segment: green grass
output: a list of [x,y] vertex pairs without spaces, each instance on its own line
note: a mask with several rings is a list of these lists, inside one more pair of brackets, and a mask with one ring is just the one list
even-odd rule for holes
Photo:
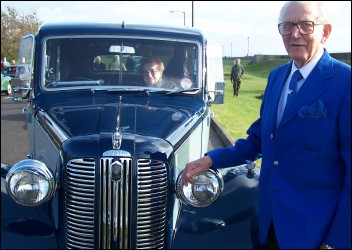
[[[227,132],[231,138],[235,141],[238,139],[247,137],[246,131],[255,120],[259,118],[259,113],[261,102],[261,96],[263,93],[267,83],[267,77],[272,69],[289,61],[286,59],[275,59],[262,61],[256,64],[248,65],[249,61],[250,60],[242,59],[241,63],[244,67],[246,72],[242,80],[238,97],[233,97],[233,92],[232,85],[229,78],[230,71],[234,60],[224,59],[225,91],[225,100],[224,104],[218,105],[212,105],[211,109],[214,113],[217,121]],[[259,166],[261,165],[261,160],[259,160],[255,163]],[[343,61],[350,65],[351,61]]]

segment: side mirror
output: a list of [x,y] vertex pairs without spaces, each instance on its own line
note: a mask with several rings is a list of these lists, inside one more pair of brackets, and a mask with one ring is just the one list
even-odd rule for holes
[[216,104],[224,104],[224,98],[225,82],[216,82],[215,85],[215,90],[213,91],[208,91],[214,93],[214,101],[213,99],[212,101],[210,97],[211,102],[211,103]]
[[225,86],[225,82],[216,82],[215,91],[215,98],[214,103],[217,104],[223,104],[224,102],[224,96]]

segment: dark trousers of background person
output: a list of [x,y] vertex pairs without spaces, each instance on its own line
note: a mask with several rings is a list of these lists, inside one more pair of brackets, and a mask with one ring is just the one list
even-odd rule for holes
[[234,92],[233,96],[237,96],[236,97],[238,96],[241,83],[241,81],[233,81],[233,88]]

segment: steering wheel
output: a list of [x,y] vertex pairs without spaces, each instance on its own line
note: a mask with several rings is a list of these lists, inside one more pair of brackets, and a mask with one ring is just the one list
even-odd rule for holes
[[176,83],[172,81],[171,81],[167,80],[169,81],[164,81],[162,84],[162,88],[173,89],[180,89],[180,86]]

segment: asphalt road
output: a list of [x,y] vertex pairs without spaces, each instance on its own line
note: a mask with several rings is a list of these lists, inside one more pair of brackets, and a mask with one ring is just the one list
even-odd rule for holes
[[[11,98],[3,93],[1,93],[1,163],[12,165],[19,161],[27,158],[28,151],[28,137],[26,119],[26,114],[21,110],[27,106],[27,102],[19,103],[11,101]],[[227,141],[222,138],[226,138],[216,122],[212,121],[210,133],[210,140],[208,148],[209,150],[218,147],[222,147],[226,146]]]
[[26,121],[26,114],[22,112],[22,109],[27,106],[27,102],[19,103],[12,101],[10,97],[3,93],[1,93],[1,163],[5,163],[9,165],[12,165],[21,160],[26,159],[28,152],[28,137]]

